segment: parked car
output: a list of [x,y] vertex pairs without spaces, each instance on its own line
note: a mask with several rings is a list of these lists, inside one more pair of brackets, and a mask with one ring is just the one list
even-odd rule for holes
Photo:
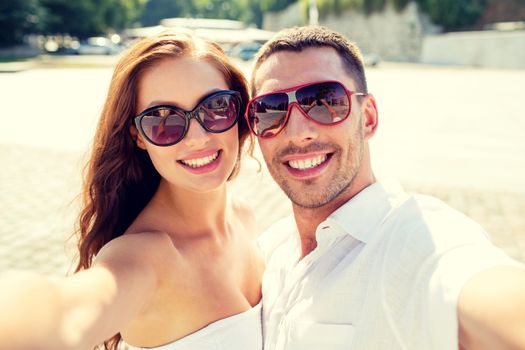
[[247,42],[245,43],[240,43],[233,47],[229,52],[229,54],[233,57],[237,57],[243,60],[247,61],[253,58],[258,51],[262,45],[263,44],[261,44],[257,42]]
[[120,47],[111,42],[108,38],[102,37],[90,37],[84,41],[80,42],[78,46],[75,50],[75,53],[81,55],[107,55],[116,54],[121,51]]
[[381,62],[381,58],[378,54],[374,53],[369,53],[363,52],[362,57],[363,55],[363,59],[365,66],[371,66],[373,67],[377,65]]

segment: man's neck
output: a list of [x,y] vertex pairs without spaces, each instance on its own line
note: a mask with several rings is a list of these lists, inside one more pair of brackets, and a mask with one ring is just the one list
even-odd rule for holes
[[320,207],[314,208],[306,208],[293,204],[293,211],[295,220],[298,230],[301,243],[301,255],[300,259],[302,259],[317,247],[316,232],[318,226],[336,210],[350,200],[365,188],[376,181],[373,174],[370,180],[356,186],[350,186],[348,190],[345,191],[328,203]]

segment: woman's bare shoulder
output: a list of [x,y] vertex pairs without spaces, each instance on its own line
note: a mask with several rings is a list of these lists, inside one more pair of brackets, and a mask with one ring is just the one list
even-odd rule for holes
[[172,258],[176,254],[176,250],[171,239],[167,233],[160,231],[136,231],[134,232],[127,232],[123,235],[116,238],[107,243],[100,251],[97,255],[95,262],[113,262],[130,263],[135,261],[141,264],[147,264],[148,262],[157,266],[162,266],[165,261]]
[[136,246],[149,247],[153,247],[157,245],[163,246],[168,244],[172,245],[172,242],[169,236],[166,232],[158,230],[143,230],[139,231],[135,230],[133,231],[128,231],[124,234],[114,239],[106,244],[106,246],[112,245],[117,246],[125,246],[129,248]]

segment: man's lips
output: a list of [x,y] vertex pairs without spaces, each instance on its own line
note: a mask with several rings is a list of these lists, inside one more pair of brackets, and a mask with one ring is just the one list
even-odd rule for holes
[[312,176],[318,175],[323,169],[327,167],[333,154],[334,153],[320,152],[314,152],[312,153],[298,154],[288,155],[283,158],[283,163],[287,169],[292,175],[301,177]]
[[282,157],[281,158],[282,162],[286,163],[287,162],[291,160],[301,160],[313,158],[320,156],[332,154],[334,152],[321,151],[319,152],[298,153],[289,154]]

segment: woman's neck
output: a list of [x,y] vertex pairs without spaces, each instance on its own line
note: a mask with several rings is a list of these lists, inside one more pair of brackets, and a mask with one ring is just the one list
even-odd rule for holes
[[198,192],[172,185],[165,181],[161,181],[159,187],[152,200],[152,204],[162,213],[169,216],[169,220],[177,227],[176,233],[182,233],[188,237],[193,236],[214,235],[218,239],[224,239],[228,234],[228,222],[227,218],[230,212],[230,207],[225,184],[215,190],[206,192]]

